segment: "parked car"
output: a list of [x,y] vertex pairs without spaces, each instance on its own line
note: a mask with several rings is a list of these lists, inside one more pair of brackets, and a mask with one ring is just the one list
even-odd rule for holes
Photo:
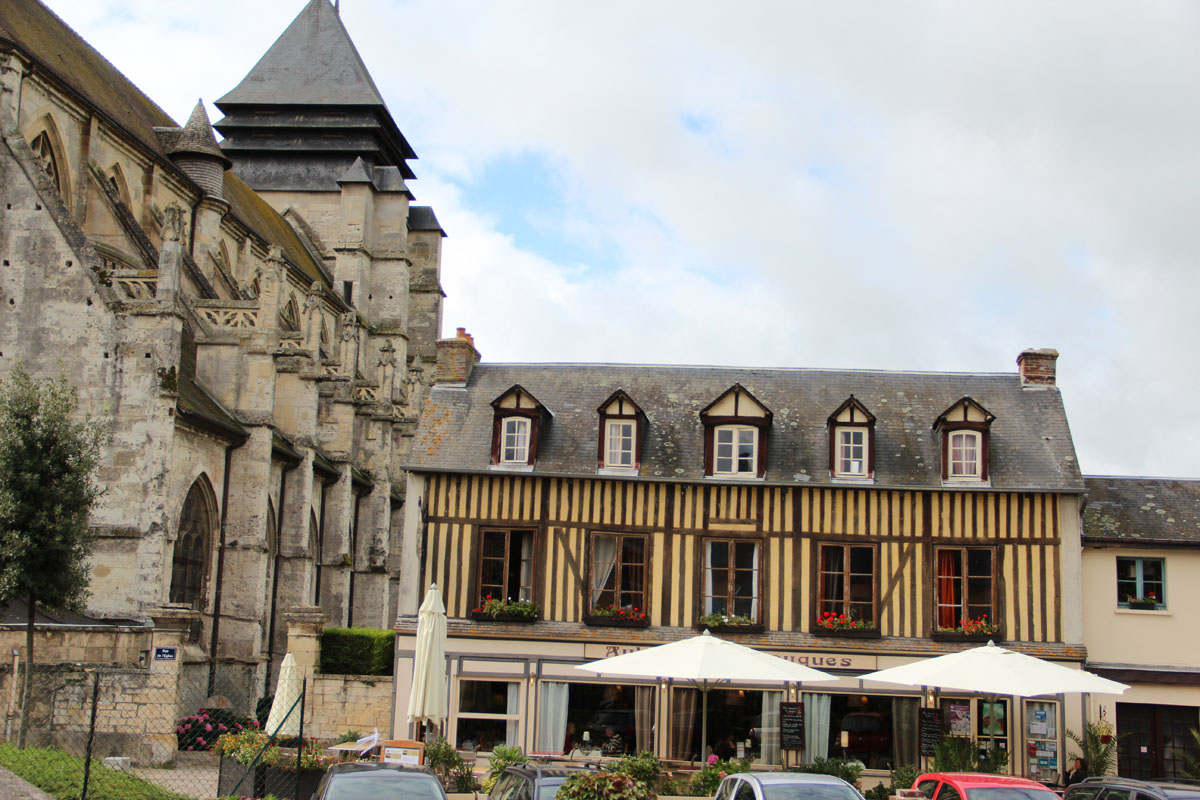
[[369,762],[352,762],[332,765],[322,779],[313,795],[313,800],[448,800],[438,779],[426,768],[395,764],[384,764]]
[[862,795],[852,786],[840,778],[828,775],[788,772],[747,772],[727,775],[720,784],[715,795],[715,800],[863,800]]
[[570,776],[584,772],[600,772],[600,766],[592,764],[543,766],[533,762],[528,762],[523,764],[510,766],[498,777],[488,796],[488,800],[552,800],[565,782]]
[[1177,783],[1162,781],[1144,781],[1113,776],[1114,777],[1090,777],[1067,788],[1064,800],[1200,800],[1200,785]]
[[947,773],[924,773],[915,780],[912,788],[920,789],[928,800],[1058,800],[1058,795],[1042,784],[1029,779],[984,773]]

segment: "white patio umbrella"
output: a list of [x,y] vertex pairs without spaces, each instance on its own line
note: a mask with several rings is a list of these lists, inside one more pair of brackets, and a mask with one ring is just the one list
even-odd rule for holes
[[[1065,693],[1089,693],[1122,694],[1129,686],[1085,671],[1070,668],[998,646],[991,641],[986,645],[861,675],[861,680],[974,692],[987,695],[993,699],[998,696],[1028,697]],[[989,730],[989,739],[994,743],[994,731]]]
[[925,686],[989,694],[1024,697],[1064,693],[1090,693],[1121,694],[1128,686],[1082,670],[1068,668],[1061,665],[1001,647],[990,642],[986,645],[861,675],[861,680],[917,686]]
[[835,676],[732,642],[713,636],[706,630],[703,634],[686,639],[577,666],[577,669],[608,677],[671,679],[692,684],[702,692],[701,750],[706,748],[708,691],[716,686],[732,683],[779,685],[785,683],[808,683],[838,680]]
[[445,608],[438,588],[434,582],[430,587],[418,613],[418,622],[412,681],[408,707],[409,722],[427,721],[436,725],[443,723],[447,715],[446,666],[445,650],[447,634],[447,626]]
[[300,731],[300,719],[302,711],[297,703],[301,693],[301,680],[294,656],[288,652],[282,661],[272,704],[265,727],[268,734],[274,734],[281,737],[298,736]]

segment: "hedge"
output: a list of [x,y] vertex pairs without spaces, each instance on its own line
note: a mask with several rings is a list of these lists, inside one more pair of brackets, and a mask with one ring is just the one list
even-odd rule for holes
[[391,676],[393,672],[395,631],[377,629],[328,627],[322,631],[320,672],[326,674]]
[[[82,789],[84,759],[53,748],[31,747],[22,750],[11,744],[0,744],[0,765],[59,800],[77,800]],[[173,792],[119,771],[106,767],[98,760],[93,760],[89,780],[88,800],[191,800],[184,795]]]

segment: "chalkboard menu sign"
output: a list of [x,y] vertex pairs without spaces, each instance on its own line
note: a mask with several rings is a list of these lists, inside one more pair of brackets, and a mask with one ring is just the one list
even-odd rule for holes
[[919,713],[919,739],[920,755],[925,756],[933,756],[938,742],[942,736],[941,711],[935,708],[920,708]]
[[803,702],[780,702],[780,711],[781,747],[785,749],[802,749],[804,745]]

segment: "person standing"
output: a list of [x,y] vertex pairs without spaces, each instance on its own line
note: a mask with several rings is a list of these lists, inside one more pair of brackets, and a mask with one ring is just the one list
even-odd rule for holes
[[1063,783],[1066,787],[1080,782],[1088,777],[1085,760],[1077,756],[1074,760],[1072,769],[1065,774]]

